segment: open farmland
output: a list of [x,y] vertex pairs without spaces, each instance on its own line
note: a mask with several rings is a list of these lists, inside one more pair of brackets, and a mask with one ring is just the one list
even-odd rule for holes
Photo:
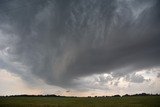
[[134,96],[130,97],[111,97],[89,98],[86,97],[82,98],[78,98],[60,97],[1,97],[0,100],[0,107],[160,107],[160,96]]

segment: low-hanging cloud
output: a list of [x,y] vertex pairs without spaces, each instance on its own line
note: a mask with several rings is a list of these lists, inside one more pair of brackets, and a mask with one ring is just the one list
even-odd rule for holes
[[123,71],[128,73],[137,70],[150,68],[160,66],[160,25],[160,12],[159,10],[160,4],[158,0],[134,0],[130,1],[126,0],[85,0],[51,0],[26,1],[24,0],[14,0],[12,1],[2,2],[3,6],[0,6],[0,52],[1,50],[0,59],[1,60],[0,66],[20,75],[24,79],[31,75],[43,79],[46,83],[65,87],[74,85],[73,80],[74,79],[88,75],[113,72],[119,69],[130,67],[129,71]]

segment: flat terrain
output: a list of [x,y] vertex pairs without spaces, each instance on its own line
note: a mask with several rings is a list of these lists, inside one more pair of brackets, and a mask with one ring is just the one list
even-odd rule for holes
[[130,97],[113,97],[95,98],[71,98],[53,97],[1,97],[0,100],[0,107],[160,107],[160,96],[136,96],[132,97],[134,96]]

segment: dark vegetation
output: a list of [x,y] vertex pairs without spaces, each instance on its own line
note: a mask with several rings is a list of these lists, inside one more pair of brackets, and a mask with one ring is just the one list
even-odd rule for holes
[[110,96],[101,96],[89,97],[91,96],[85,97],[70,97],[55,95],[19,95],[5,96],[1,96],[0,99],[0,107],[160,107],[160,95],[158,94],[151,94],[141,93],[143,94],[139,94],[129,95],[127,94],[122,96],[118,95]]
[[[21,95],[12,95],[6,96],[8,95],[4,96],[0,96],[1,97],[61,97],[65,98],[70,97],[68,98],[74,97],[72,98],[77,98],[77,96],[62,96],[54,94],[40,95],[31,95],[23,94]],[[106,96],[93,96],[96,97],[126,97],[139,96],[160,96],[160,94],[151,94],[145,93],[141,93],[139,94],[135,94],[131,95],[127,94],[120,96],[120,95]],[[91,98],[91,96],[88,96],[88,98]]]

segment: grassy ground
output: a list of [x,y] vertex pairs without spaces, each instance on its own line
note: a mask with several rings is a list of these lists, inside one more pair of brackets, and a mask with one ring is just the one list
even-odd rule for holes
[[160,96],[140,96],[136,97],[119,97],[95,98],[69,98],[51,97],[12,97],[0,98],[0,107],[160,107]]

